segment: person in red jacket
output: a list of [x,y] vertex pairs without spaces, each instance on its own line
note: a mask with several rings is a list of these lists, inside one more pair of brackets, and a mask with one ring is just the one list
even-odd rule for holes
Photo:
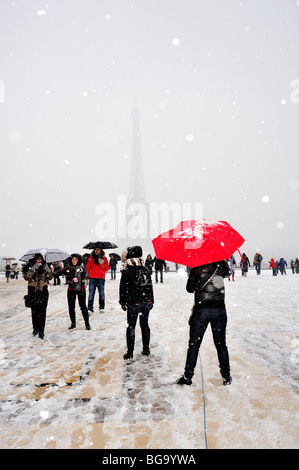
[[91,254],[88,260],[86,268],[89,278],[89,286],[88,309],[89,311],[93,312],[94,299],[96,288],[98,288],[99,294],[99,309],[102,310],[105,308],[105,275],[109,268],[109,264],[104,252],[99,248],[95,248]]
[[272,268],[273,276],[276,276],[277,274],[277,266],[275,260],[274,262],[274,258],[273,257],[269,263],[269,268]]

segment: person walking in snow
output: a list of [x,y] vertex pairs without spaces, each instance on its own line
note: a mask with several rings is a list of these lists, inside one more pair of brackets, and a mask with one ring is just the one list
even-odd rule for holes
[[105,309],[105,275],[109,268],[109,264],[104,251],[99,248],[95,248],[92,252],[88,260],[86,268],[89,278],[89,287],[88,306],[88,310],[92,312],[94,311],[93,308],[95,292],[98,287],[99,295],[99,307],[100,311]]
[[228,349],[226,345],[226,334],[227,316],[225,304],[225,300],[224,279],[230,275],[230,271],[227,261],[221,261],[192,268],[186,286],[186,290],[190,293],[194,293],[194,304],[191,315],[189,319],[189,340],[184,372],[183,376],[176,382],[180,385],[191,385],[198,357],[199,350],[204,334],[209,323],[211,324],[214,343],[216,348],[219,362],[220,370],[223,380],[223,385],[227,385],[231,383],[230,366]]
[[[236,262],[234,256],[232,255],[229,259],[228,261],[232,277],[232,281],[234,281],[235,271]],[[230,280],[230,275],[228,278],[229,282]]]
[[275,258],[271,258],[271,261],[269,263],[269,269],[272,268],[273,277],[274,276],[278,275],[277,274],[277,268],[276,263],[274,259]]
[[262,255],[258,252],[257,252],[254,257],[253,264],[255,266],[257,275],[260,275],[261,271],[261,263],[263,259]]
[[68,306],[71,323],[69,330],[76,328],[76,319],[75,308],[76,298],[78,299],[79,307],[80,307],[85,324],[86,330],[90,330],[89,317],[88,311],[86,305],[86,295],[85,278],[87,273],[85,268],[83,262],[81,255],[76,253],[72,253],[69,264],[64,268],[54,274],[56,277],[65,275],[68,283],[67,296]]
[[158,259],[155,257],[153,261],[154,261],[155,269],[155,275],[156,283],[158,283],[158,271],[160,274],[160,282],[163,283],[163,266],[166,272],[166,262],[163,260]]
[[249,266],[250,268],[250,263],[249,259],[245,253],[243,253],[241,259],[240,266],[242,274],[242,276],[247,277],[248,269]]
[[119,289],[119,302],[123,310],[127,312],[127,324],[126,335],[127,351],[124,355],[124,360],[133,358],[134,347],[135,343],[135,329],[139,313],[140,313],[139,320],[141,331],[143,348],[142,355],[150,355],[150,328],[148,323],[149,315],[154,303],[154,299],[152,282],[149,270],[145,267],[142,255],[142,248],[139,246],[128,247],[124,268],[121,273],[121,277]]
[[5,268],[5,275],[7,282],[9,282],[11,271],[11,267],[8,263]]
[[285,274],[286,276],[286,270],[287,264],[284,258],[280,258],[279,263],[279,268],[282,275]]
[[110,262],[109,260],[109,265],[111,273],[111,280],[115,280],[116,278],[116,270],[118,261],[113,253],[112,255],[111,253]]
[[154,261],[153,260],[151,254],[148,254],[145,262],[145,265],[148,269],[151,276],[152,274]]
[[25,305],[31,308],[32,317],[33,333],[34,336],[38,334],[40,339],[44,339],[44,334],[46,319],[46,310],[47,308],[49,295],[48,290],[49,279],[50,281],[54,275],[40,253],[36,253],[23,268],[24,279],[28,282],[28,294],[25,298]]
[[292,270],[293,275],[295,272],[295,263],[293,259],[291,259],[290,266]]

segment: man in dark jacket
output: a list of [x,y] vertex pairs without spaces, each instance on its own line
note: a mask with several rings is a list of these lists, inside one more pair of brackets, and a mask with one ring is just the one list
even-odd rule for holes
[[166,263],[164,260],[158,259],[155,256],[154,260],[155,270],[155,275],[156,283],[158,283],[158,272],[160,272],[160,282],[163,283],[163,266],[166,272]]
[[189,322],[190,329],[187,355],[184,374],[177,383],[181,385],[191,385],[198,356],[199,349],[208,324],[211,323],[213,338],[217,352],[219,361],[220,371],[223,378],[223,384],[227,385],[231,383],[229,356],[226,344],[226,331],[227,317],[225,305],[225,301],[224,278],[230,276],[230,270],[226,261],[199,266],[191,269],[186,287],[187,291],[194,294],[194,304]]
[[149,313],[153,306],[154,300],[152,283],[150,274],[148,270],[145,266],[142,257],[142,248],[139,246],[128,247],[124,269],[122,271],[119,289],[119,302],[123,310],[127,312],[127,328],[126,332],[127,352],[124,356],[124,360],[133,358],[133,354],[135,341],[135,329],[139,312],[141,314],[139,318],[142,336],[143,349],[142,352],[143,355],[150,355],[149,345],[150,341],[150,329],[148,323]]

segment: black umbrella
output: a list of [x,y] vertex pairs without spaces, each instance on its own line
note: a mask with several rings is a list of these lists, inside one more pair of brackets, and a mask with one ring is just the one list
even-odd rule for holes
[[95,249],[93,248],[107,249],[118,248],[118,246],[111,242],[102,241],[98,241],[96,242],[90,242],[83,247],[83,249]]
[[121,256],[119,254],[115,253],[110,253],[109,255],[111,258],[112,254],[116,260],[119,261],[121,260]]

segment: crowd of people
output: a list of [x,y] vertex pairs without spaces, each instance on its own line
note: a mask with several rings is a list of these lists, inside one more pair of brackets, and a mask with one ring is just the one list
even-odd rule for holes
[[[67,301],[70,320],[69,330],[76,329],[76,317],[75,308],[77,299],[87,331],[91,329],[89,319],[90,314],[94,312],[95,293],[98,289],[99,309],[101,313],[105,308],[105,281],[107,270],[111,271],[111,280],[115,280],[118,260],[122,264],[119,288],[119,304],[127,315],[126,343],[127,349],[124,355],[124,360],[133,359],[135,340],[135,328],[139,317],[143,347],[142,355],[150,356],[150,338],[149,315],[154,305],[154,296],[152,278],[153,269],[155,269],[155,281],[163,283],[163,270],[167,271],[166,262],[148,255],[144,261],[141,246],[132,246],[123,251],[122,256],[110,254],[110,262],[101,248],[94,248],[91,254],[82,255],[74,253],[63,263],[48,264],[40,253],[35,254],[22,269],[22,273],[28,284],[28,291],[24,298],[26,307],[31,309],[33,335],[43,339],[46,321],[46,312],[49,298],[48,285],[52,279],[55,285],[60,284],[60,277],[64,277],[67,288]],[[211,324],[212,334],[218,357],[220,370],[224,386],[231,383],[229,356],[226,344],[226,329],[227,317],[225,303],[224,278],[235,280],[236,261],[233,255],[227,260],[187,269],[188,273],[186,291],[194,294],[194,303],[189,321],[189,339],[184,373],[177,383],[181,385],[191,385],[201,343],[208,324]],[[278,272],[286,275],[287,262],[282,258],[276,262],[273,257],[269,263],[275,277]],[[250,266],[249,258],[244,252],[241,256],[240,266],[242,275],[246,277]],[[262,255],[257,252],[252,262],[258,276],[261,272]],[[293,273],[299,273],[299,262],[297,258],[289,264]],[[10,266],[6,266],[6,278],[10,277]],[[14,268],[15,273],[20,269]]]

